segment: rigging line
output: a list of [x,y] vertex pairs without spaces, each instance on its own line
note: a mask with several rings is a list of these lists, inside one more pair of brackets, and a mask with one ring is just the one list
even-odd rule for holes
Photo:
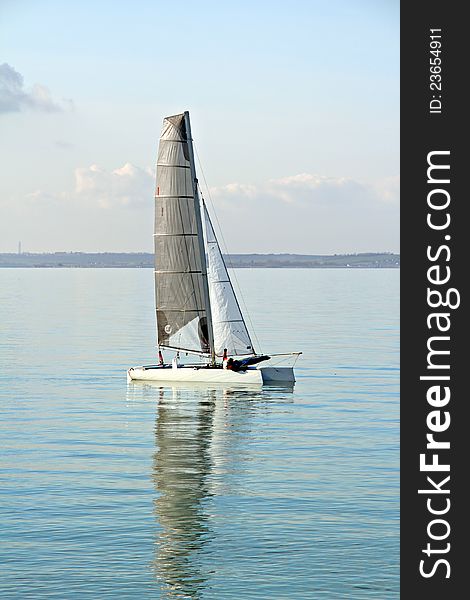
[[262,354],[261,347],[248,308],[234,269],[223,234],[214,204],[201,162],[196,146],[193,139],[193,146],[198,162],[199,166],[208,195],[213,213],[216,221],[222,243],[228,262],[233,274],[233,277],[237,287],[237,292],[239,293],[242,303],[244,312],[247,316],[253,336],[260,354]]

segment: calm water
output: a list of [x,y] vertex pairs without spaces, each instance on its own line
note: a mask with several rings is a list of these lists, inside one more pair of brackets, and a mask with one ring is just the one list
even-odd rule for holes
[[294,389],[268,388],[250,390],[167,387],[126,383],[126,367],[154,361],[153,283],[151,269],[0,269],[0,418],[1,452],[0,477],[0,594],[2,598],[70,598],[333,599],[395,599],[399,597],[398,378],[398,270],[236,270],[262,351],[302,350]]

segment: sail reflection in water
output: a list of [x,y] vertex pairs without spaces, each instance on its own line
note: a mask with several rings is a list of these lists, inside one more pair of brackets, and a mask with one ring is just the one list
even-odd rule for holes
[[215,399],[209,397],[204,401],[197,404],[189,403],[178,406],[181,390],[176,389],[170,390],[162,388],[159,392],[159,402],[155,427],[157,451],[154,456],[153,476],[156,488],[160,495],[155,502],[155,513],[161,529],[157,541],[155,566],[157,577],[165,583],[168,591],[168,597],[179,597],[183,594],[196,599],[207,578],[198,567],[196,555],[211,536],[210,525],[204,503],[210,493],[207,479],[212,467],[210,448]]
[[[215,574],[216,567],[210,559],[212,543],[217,544],[217,523],[213,521],[215,496],[236,493],[232,487],[236,485],[233,475],[242,471],[249,457],[246,451],[246,440],[252,426],[252,416],[271,399],[272,392],[258,387],[233,389],[223,388],[209,389],[205,386],[163,388],[151,383],[135,385],[128,391],[133,396],[140,393],[147,399],[157,400],[155,429],[156,443],[152,475],[158,496],[155,502],[155,514],[158,526],[155,554],[154,570],[165,598],[199,598],[210,586],[210,580]],[[286,399],[285,392],[292,392],[292,388],[283,388],[282,397]]]

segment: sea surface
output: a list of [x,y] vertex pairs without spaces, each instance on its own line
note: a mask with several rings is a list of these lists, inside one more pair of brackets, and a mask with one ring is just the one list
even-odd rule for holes
[[297,382],[293,388],[168,387],[126,382],[127,367],[156,362],[152,269],[0,269],[0,597],[26,599],[273,599],[390,600],[399,598],[399,273],[396,269],[242,269],[234,271],[257,334],[258,350],[265,352],[303,351],[296,367]]

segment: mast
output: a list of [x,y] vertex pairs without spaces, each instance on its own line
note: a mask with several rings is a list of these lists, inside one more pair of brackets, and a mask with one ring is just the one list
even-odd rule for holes
[[201,210],[201,202],[199,197],[198,184],[198,180],[196,174],[192,136],[189,116],[189,112],[185,110],[184,116],[187,138],[191,176],[194,191],[195,213],[197,226],[199,247],[201,259],[202,281],[202,288],[206,310],[206,321],[208,337],[208,341],[212,363],[215,363],[215,353],[213,328],[207,271],[206,251],[205,251]]

